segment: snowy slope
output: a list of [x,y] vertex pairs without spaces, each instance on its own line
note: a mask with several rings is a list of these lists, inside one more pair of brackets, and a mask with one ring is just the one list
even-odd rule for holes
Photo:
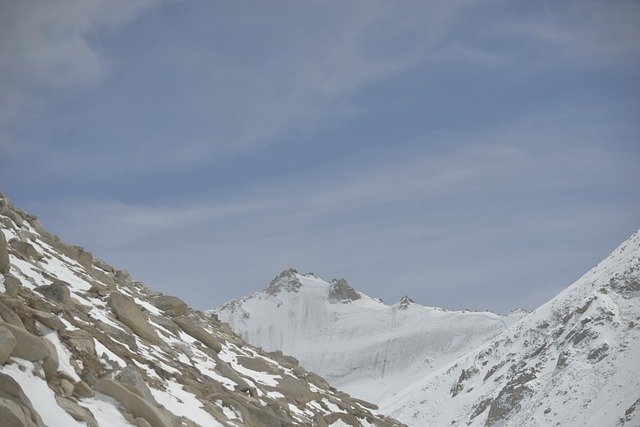
[[506,329],[508,325],[518,320],[521,314],[504,317],[488,312],[459,312],[418,305],[406,297],[391,306],[354,290],[342,279],[329,282],[310,274],[301,274],[291,268],[277,276],[266,289],[239,300],[228,302],[213,312],[251,343],[271,351],[280,350],[299,359],[304,367],[323,376],[333,385],[361,398],[374,402],[383,400],[410,383],[484,343]]
[[640,230],[632,236],[603,261],[555,298],[528,315],[498,337],[469,354],[422,378],[383,403],[380,409],[411,425],[475,425],[546,426],[550,425],[591,426],[640,425]]
[[140,283],[132,281],[127,272],[114,269],[81,248],[67,245],[41,227],[36,218],[12,206],[0,194],[0,425],[43,426],[129,426],[219,426],[325,425],[393,426],[399,423],[371,412],[376,406],[355,399],[329,386],[326,381],[300,367],[295,359],[265,352],[248,344],[215,317],[191,309],[177,298],[155,293]]

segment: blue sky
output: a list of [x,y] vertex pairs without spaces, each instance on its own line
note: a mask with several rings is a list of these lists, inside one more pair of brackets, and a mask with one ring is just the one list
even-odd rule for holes
[[195,307],[208,308],[259,289],[281,270],[290,266],[327,277],[345,277],[354,287],[391,303],[406,293],[422,304],[504,312],[516,307],[535,308],[581,275],[640,226],[640,4],[632,1],[515,2],[511,1],[327,2],[96,1],[0,2],[0,184],[15,204],[37,214],[44,225],[70,243],[79,244],[157,290],[179,295]]

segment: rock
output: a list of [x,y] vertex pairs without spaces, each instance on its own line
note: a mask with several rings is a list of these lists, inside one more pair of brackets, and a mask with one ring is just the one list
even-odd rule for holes
[[332,301],[346,302],[353,301],[357,300],[361,298],[360,294],[356,291],[350,286],[348,284],[345,279],[338,279],[340,280],[332,279],[332,285],[329,291],[329,300]]
[[4,364],[8,359],[13,352],[15,348],[17,343],[15,337],[11,331],[7,328],[3,326],[0,326],[0,364]]
[[146,401],[155,403],[155,400],[141,374],[136,369],[129,367],[122,370],[115,378],[118,382],[126,387],[146,400]]
[[138,347],[136,342],[134,333],[125,325],[121,323],[119,325],[122,329],[111,325],[101,321],[96,322],[96,326],[113,340],[123,344],[129,347],[133,351],[137,351]]
[[47,347],[49,355],[43,360],[42,365],[45,375],[48,380],[55,378],[59,364],[59,360],[57,351],[53,343],[47,339],[42,339],[43,343]]
[[38,261],[43,257],[37,251],[30,243],[21,241],[17,239],[12,239],[9,243],[12,248],[24,256],[32,259]]
[[88,427],[99,427],[99,426],[92,413],[86,408],[81,406],[75,402],[65,397],[59,395],[55,395],[55,399],[58,405],[74,418],[75,420],[86,423]]
[[16,295],[22,287],[21,282],[15,277],[8,273],[4,273],[4,282],[5,290],[4,294],[9,297],[12,297]]
[[37,320],[44,325],[49,328],[56,331],[65,328],[65,324],[57,315],[50,313],[42,311],[37,310],[33,310],[32,313],[36,320]]
[[0,301],[0,318],[5,322],[24,329],[25,328],[23,323],[19,316],[10,308],[6,305]]
[[0,273],[6,274],[9,273],[10,267],[10,263],[7,244],[6,239],[3,232],[0,230]]
[[45,427],[40,417],[33,407],[30,401],[16,381],[8,375],[0,373],[0,418],[3,426],[36,427]]
[[81,329],[69,330],[64,329],[59,331],[59,336],[68,340],[71,345],[77,349],[85,352],[91,355],[96,355],[95,342],[93,336],[88,332]]
[[0,322],[0,325],[10,330],[16,340],[16,345],[11,355],[31,361],[37,361],[45,359],[49,356],[49,350],[43,339],[32,334],[24,329],[5,322]]
[[149,302],[156,307],[171,316],[178,316],[186,314],[188,310],[188,306],[180,299],[174,296],[165,295],[161,295],[151,299]]
[[134,419],[137,427],[152,427],[144,418],[139,417]]
[[69,289],[69,285],[65,282],[57,280],[52,283],[53,284],[40,286],[33,289],[37,292],[41,294],[50,301],[54,301],[59,303],[63,305],[71,304],[71,298]]
[[113,380],[107,378],[103,378],[96,381],[95,390],[113,398],[116,400],[135,417],[139,417],[144,419],[150,424],[155,427],[172,427],[170,421],[156,408],[142,398],[124,387]]
[[154,344],[162,345],[163,343],[148,322],[148,318],[140,309],[133,299],[115,291],[109,295],[108,304],[118,319],[136,333],[140,337]]
[[87,383],[83,381],[79,381],[74,384],[74,386],[72,394],[77,397],[82,398],[87,398],[95,396],[95,393]]
[[64,392],[65,396],[72,396],[74,388],[74,386],[71,382],[66,379],[61,379],[60,381],[60,385]]
[[218,353],[221,351],[222,347],[220,342],[209,333],[191,321],[191,320],[184,316],[180,316],[173,319],[176,324],[186,333],[201,342],[212,350]]

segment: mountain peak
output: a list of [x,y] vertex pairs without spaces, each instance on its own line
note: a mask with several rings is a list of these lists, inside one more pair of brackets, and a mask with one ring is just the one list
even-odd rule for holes
[[336,301],[345,302],[354,301],[360,299],[361,295],[354,289],[350,286],[344,278],[339,279],[332,279],[328,297],[330,301]]
[[282,291],[297,292],[302,285],[298,277],[299,273],[295,268],[290,268],[283,271],[272,280],[269,285],[265,288],[265,292],[270,295],[276,295]]
[[401,309],[406,309],[409,305],[414,304],[415,304],[415,301],[408,296],[407,295],[403,295],[405,296],[401,297],[397,304]]

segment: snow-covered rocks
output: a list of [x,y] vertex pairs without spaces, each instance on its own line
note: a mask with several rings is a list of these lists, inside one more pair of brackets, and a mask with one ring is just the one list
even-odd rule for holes
[[[341,420],[356,425],[395,426],[397,422],[372,412],[369,405],[331,387],[321,378],[296,365],[295,359],[282,355],[272,355],[247,343],[216,318],[191,309],[177,297],[159,295],[132,279],[126,271],[114,269],[82,248],[67,245],[41,227],[34,217],[12,207],[4,198],[0,197],[0,235],[4,240],[28,242],[29,246],[18,244],[1,246],[6,249],[9,262],[0,277],[0,417],[2,424],[32,426],[122,426],[129,425],[148,426],[204,426],[327,425]],[[294,285],[285,278],[273,287]]]
[[640,231],[636,233],[603,261],[555,298],[526,316],[506,331],[467,355],[418,380],[381,404],[381,410],[409,424],[422,425],[447,425],[452,424],[517,426],[522,425],[638,425],[640,414],[637,403],[640,386]]

